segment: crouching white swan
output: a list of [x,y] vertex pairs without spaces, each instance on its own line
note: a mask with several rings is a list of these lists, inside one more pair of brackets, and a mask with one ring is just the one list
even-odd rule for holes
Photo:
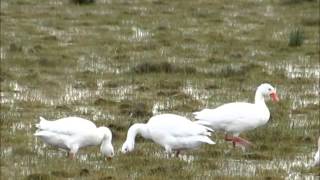
[[211,136],[212,129],[195,123],[184,117],[178,115],[172,114],[163,114],[151,117],[146,124],[139,123],[132,125],[129,129],[127,134],[127,138],[122,147],[121,152],[126,153],[134,150],[135,142],[135,138],[137,134],[141,134],[144,138],[152,140],[163,147],[168,154],[175,150],[178,157],[180,151],[182,150],[198,148],[202,144],[216,144],[207,136]]
[[40,116],[40,122],[35,126],[38,128],[34,135],[42,139],[46,143],[53,146],[63,149],[67,150],[70,158],[74,158],[79,149],[83,147],[89,146],[93,146],[101,144],[100,149],[101,153],[110,159],[114,156],[114,150],[111,142],[112,140],[112,134],[110,130],[106,127],[101,127],[97,128],[95,124],[88,120],[78,117],[68,117],[52,121],[49,121]]

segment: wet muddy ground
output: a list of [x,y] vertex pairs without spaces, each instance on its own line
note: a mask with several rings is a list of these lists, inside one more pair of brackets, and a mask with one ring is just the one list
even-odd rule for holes
[[[287,0],[265,1],[246,0],[236,1],[182,1],[152,0],[130,1],[97,0],[94,4],[82,5],[63,0],[45,1],[21,0],[1,0],[1,77],[1,179],[51,179],[66,178],[77,179],[81,177],[92,179],[283,179],[319,179],[319,169],[311,167],[317,139],[320,135],[319,92],[320,65],[319,58],[319,0]],[[277,88],[281,101],[277,103],[267,102],[272,118],[265,126],[240,134],[255,144],[253,148],[244,152],[223,141],[223,133],[214,133],[212,137],[218,144],[210,146],[206,145],[197,150],[184,152],[179,158],[168,158],[161,147],[139,137],[135,151],[127,155],[120,154],[119,149],[124,141],[128,127],[137,122],[145,122],[153,115],[168,112],[180,114],[193,119],[192,112],[205,108],[213,108],[225,103],[235,101],[253,101],[256,87],[263,82],[269,82]],[[78,116],[92,120],[99,126],[109,126],[114,134],[113,144],[117,152],[113,160],[109,162],[100,156],[99,147],[91,147],[80,150],[76,160],[66,159],[66,153],[46,145],[33,136],[35,129],[34,124],[39,121],[39,115],[49,119],[55,119],[68,116]]]

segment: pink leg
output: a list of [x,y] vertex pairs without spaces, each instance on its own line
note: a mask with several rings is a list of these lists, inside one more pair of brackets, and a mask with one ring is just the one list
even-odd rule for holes
[[75,159],[75,154],[70,152],[68,152],[68,155],[69,159],[72,159],[70,160]]
[[229,137],[226,133],[225,137],[225,141],[232,141],[233,145],[234,149],[235,148],[235,144],[236,146],[234,139],[234,137]]
[[239,137],[234,137],[236,136],[229,137],[226,133],[225,138],[225,140],[228,141],[232,141],[233,145],[234,148],[236,145],[237,144],[241,145],[245,147],[249,147],[253,145],[252,144],[251,142],[246,140]]
[[234,144],[238,144],[237,143],[245,147],[249,147],[253,145],[251,142],[239,137],[233,137],[233,140]]

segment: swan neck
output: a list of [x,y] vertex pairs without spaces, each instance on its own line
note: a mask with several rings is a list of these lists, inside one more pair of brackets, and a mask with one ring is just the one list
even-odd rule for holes
[[111,143],[112,139],[112,134],[110,130],[106,129],[103,127],[99,127],[97,132],[98,141],[102,144],[100,145],[103,145]]
[[[101,142],[101,146],[100,144],[101,149],[103,149],[103,147],[105,147],[110,144],[111,144],[111,142],[110,138],[103,138]],[[101,151],[102,151],[103,150],[101,150]]]
[[264,97],[260,91],[259,90],[258,88],[255,94],[255,104],[264,104],[265,106],[265,102]]
[[104,134],[101,139],[101,145],[110,144],[112,140],[112,137],[107,135],[108,134]]
[[127,136],[127,141],[129,141],[133,143],[134,143],[135,139],[135,136],[136,138],[137,134],[139,134],[145,138],[148,138],[148,134],[146,124],[144,124],[138,123],[133,125],[129,128]]

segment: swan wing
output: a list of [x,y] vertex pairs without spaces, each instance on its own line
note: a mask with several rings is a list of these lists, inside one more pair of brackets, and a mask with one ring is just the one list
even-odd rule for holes
[[49,121],[45,119],[42,117],[40,117],[40,121],[36,126],[39,130],[57,133],[61,134],[70,135],[78,133],[91,131],[94,129],[96,129],[96,125],[92,122],[88,120],[78,117],[69,117],[56,120],[52,121]]
[[178,115],[172,114],[161,114],[163,115],[159,115],[155,116],[149,120],[148,125],[150,131],[154,134],[165,134],[169,136],[178,137],[183,137],[199,135],[210,136],[211,132],[213,131],[212,129],[198,124],[193,122],[186,118]]
[[241,131],[247,129],[253,128],[267,121],[270,115],[268,111],[266,113],[265,109],[261,108],[255,104],[247,103],[235,102],[237,103],[231,103],[223,105],[215,109],[205,109],[201,111],[193,113],[198,121],[196,123],[207,126],[209,126],[216,130]]

